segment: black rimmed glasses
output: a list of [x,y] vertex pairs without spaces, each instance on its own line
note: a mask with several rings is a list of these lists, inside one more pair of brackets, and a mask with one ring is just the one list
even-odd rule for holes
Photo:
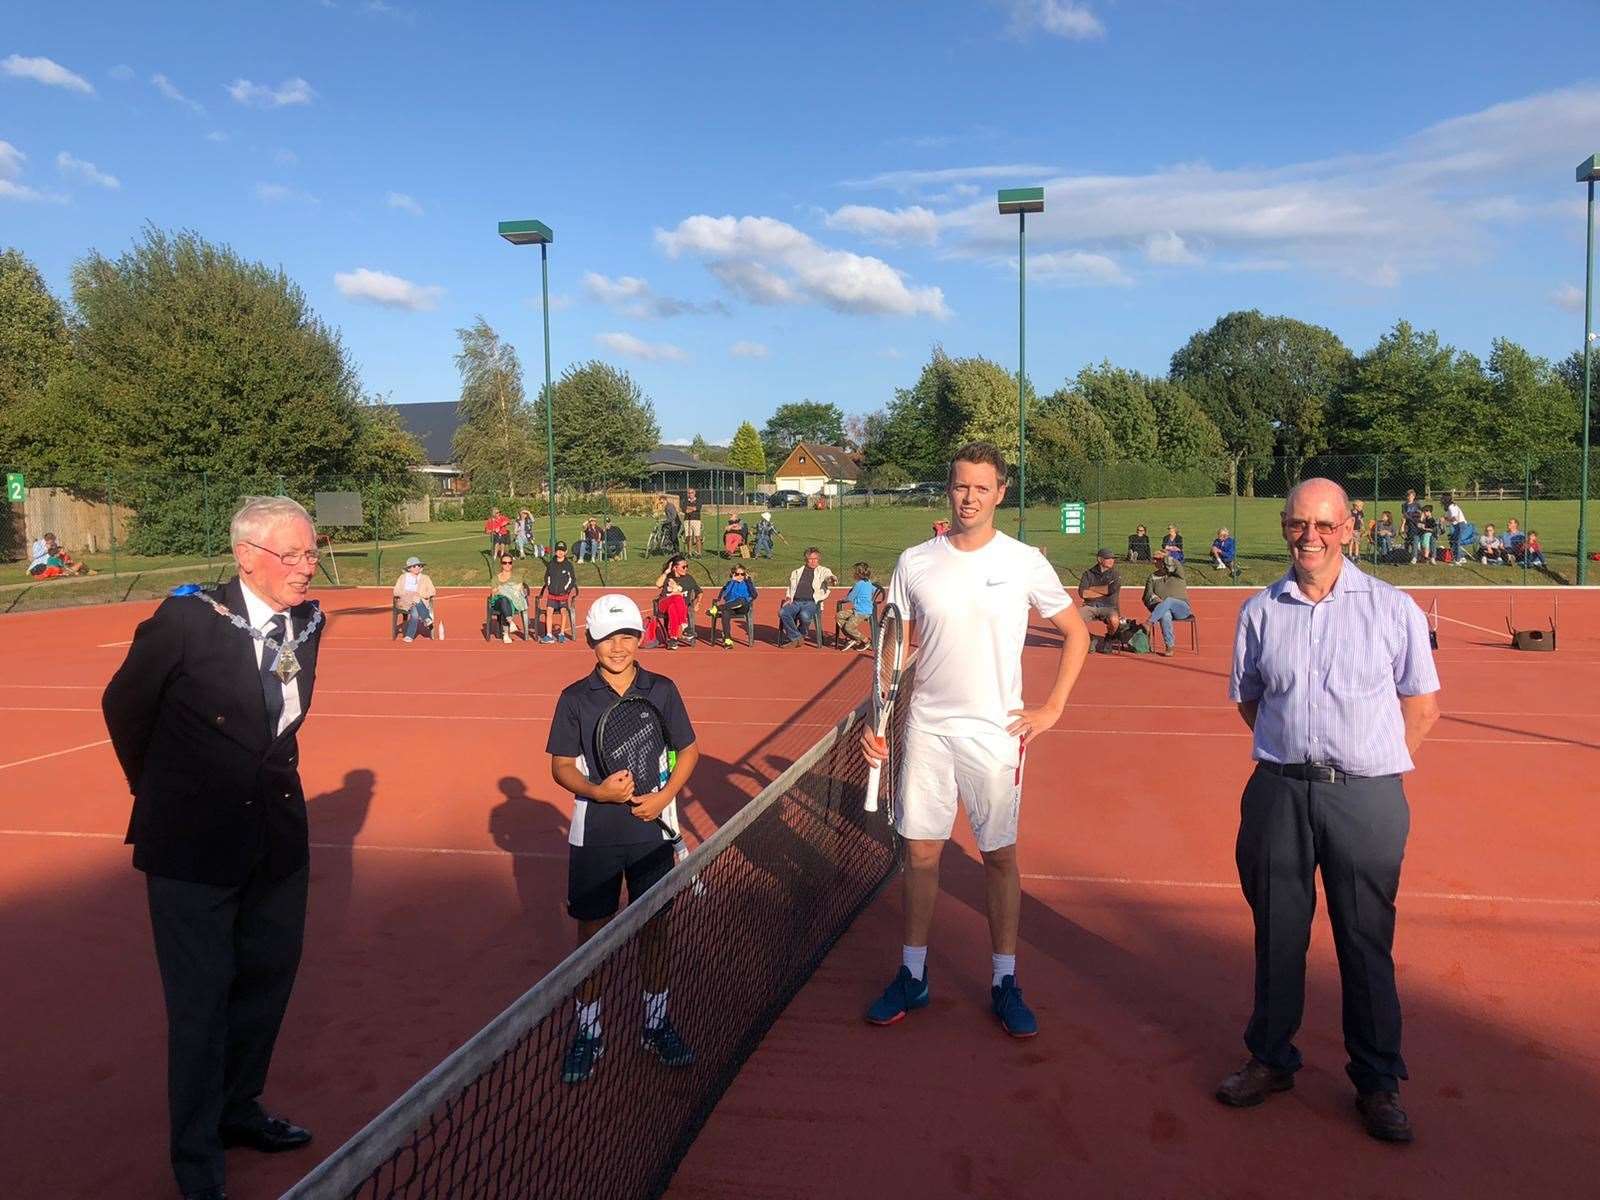
[[314,550],[303,551],[295,550],[284,552],[279,552],[246,539],[244,543],[275,557],[286,567],[291,567],[299,565],[303,562],[309,565],[315,565],[319,562],[321,557],[320,553]]

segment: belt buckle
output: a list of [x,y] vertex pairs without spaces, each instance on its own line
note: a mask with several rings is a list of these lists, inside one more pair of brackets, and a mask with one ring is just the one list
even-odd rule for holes
[[1309,778],[1313,781],[1331,784],[1337,782],[1338,770],[1330,764],[1320,763],[1308,763],[1306,769]]

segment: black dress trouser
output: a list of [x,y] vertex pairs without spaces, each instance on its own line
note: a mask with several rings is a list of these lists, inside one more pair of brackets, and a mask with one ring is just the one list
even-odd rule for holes
[[179,1186],[186,1193],[224,1185],[224,1155],[219,1131],[222,1126],[249,1126],[263,1119],[259,1099],[300,960],[306,911],[309,866],[284,878],[268,880],[256,873],[239,886],[218,886],[147,875],[148,900],[168,1019],[168,1094],[171,1128],[170,1155]]
[[1236,858],[1242,889],[1253,911],[1255,928],[1255,1000],[1244,1041],[1256,1059],[1279,1070],[1296,1071],[1303,1061],[1292,1040],[1302,1022],[1306,958],[1316,905],[1315,872],[1320,866],[1340,972],[1347,1073],[1359,1092],[1394,1091],[1407,1074],[1401,1051],[1401,1016],[1392,957],[1396,898],[1410,815],[1399,776],[1349,777],[1335,784],[1284,778],[1258,766],[1243,792]]

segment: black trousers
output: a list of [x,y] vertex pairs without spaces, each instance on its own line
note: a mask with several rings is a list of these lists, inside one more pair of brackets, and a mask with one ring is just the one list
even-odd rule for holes
[[260,1102],[274,1045],[289,999],[301,955],[309,873],[308,866],[283,879],[267,880],[255,875],[239,886],[218,886],[147,875],[149,906],[168,1019],[168,1087],[171,1160],[181,1191],[198,1191],[225,1184],[220,1126],[248,1126],[262,1119]]
[[1316,904],[1315,871],[1321,869],[1341,978],[1344,1041],[1349,1059],[1346,1070],[1359,1092],[1396,1091],[1407,1073],[1401,1054],[1401,1016],[1392,957],[1396,898],[1410,815],[1399,776],[1351,778],[1339,783],[1308,782],[1282,777],[1258,767],[1243,792],[1236,858],[1242,889],[1253,911],[1255,928],[1255,1000],[1244,1041],[1255,1058],[1279,1070],[1297,1071],[1303,1061],[1292,1040],[1302,1022],[1306,958]]

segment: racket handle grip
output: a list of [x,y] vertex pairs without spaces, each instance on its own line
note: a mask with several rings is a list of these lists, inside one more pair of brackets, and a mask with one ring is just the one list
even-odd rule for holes
[[876,765],[869,766],[864,804],[864,811],[871,813],[877,813],[879,806],[879,794],[881,774],[881,767]]

